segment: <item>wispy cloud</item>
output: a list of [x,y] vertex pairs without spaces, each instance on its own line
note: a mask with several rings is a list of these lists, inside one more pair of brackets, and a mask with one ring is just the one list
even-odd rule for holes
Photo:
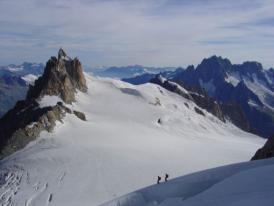
[[123,65],[128,64],[163,65],[185,65],[198,62],[204,57],[214,54],[230,57],[234,62],[240,62],[247,59],[260,61],[267,66],[274,65],[273,47],[274,33],[273,29],[274,23],[274,2],[270,0],[243,0],[233,1],[211,0],[141,0],[137,1],[127,0],[57,0],[53,1],[35,0],[0,0],[0,63],[13,63],[27,60],[36,61],[45,61],[50,56],[62,45],[68,52],[81,58],[84,63],[94,66],[99,65]]

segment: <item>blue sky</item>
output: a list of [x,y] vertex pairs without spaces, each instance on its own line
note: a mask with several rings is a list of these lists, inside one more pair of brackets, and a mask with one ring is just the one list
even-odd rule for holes
[[63,47],[69,55],[79,57],[84,64],[94,67],[104,65],[117,65],[140,64],[151,66],[182,66],[199,63],[203,58],[214,54],[228,57],[234,63],[240,63],[246,60],[256,60],[262,62],[266,68],[274,65],[274,0],[268,0],[158,0],[79,0],[0,0],[0,65],[12,63],[20,63],[24,61],[41,62],[46,62],[49,57],[57,53],[58,48]]

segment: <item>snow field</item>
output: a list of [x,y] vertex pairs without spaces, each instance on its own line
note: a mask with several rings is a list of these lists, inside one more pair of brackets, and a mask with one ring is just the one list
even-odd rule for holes
[[[62,123],[59,123],[52,133],[42,132],[39,138],[24,149],[3,160],[0,165],[0,174],[15,175],[19,173],[21,179],[16,187],[11,186],[5,187],[0,183],[0,197],[9,189],[15,193],[8,198],[0,199],[4,205],[22,205],[33,206],[54,205],[58,206],[67,205],[97,205],[127,193],[155,183],[158,175],[163,176],[166,172],[172,178],[196,171],[232,163],[249,160],[257,149],[263,144],[264,140],[252,134],[244,132],[229,123],[225,124],[204,110],[205,117],[194,112],[195,104],[156,85],[150,84],[135,86],[116,80],[105,78],[96,78],[86,75],[89,90],[86,94],[79,92],[77,96],[77,102],[67,106],[75,110],[84,112],[87,118],[86,123],[73,115],[67,114]],[[47,98],[41,105],[52,104],[53,100],[58,98]],[[160,117],[161,124],[157,123]],[[189,108],[184,104],[188,104]]]

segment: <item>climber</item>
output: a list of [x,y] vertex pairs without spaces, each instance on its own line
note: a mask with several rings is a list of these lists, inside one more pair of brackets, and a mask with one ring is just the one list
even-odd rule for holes
[[166,172],[165,177],[165,182],[167,182],[169,176]]
[[160,175],[159,177],[158,175],[157,184],[159,184],[161,180],[161,179]]

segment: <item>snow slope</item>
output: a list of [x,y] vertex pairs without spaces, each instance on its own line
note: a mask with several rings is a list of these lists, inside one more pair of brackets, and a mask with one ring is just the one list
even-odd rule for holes
[[273,175],[274,169],[274,158],[271,159],[242,163],[216,168],[180,177],[161,184],[148,187],[118,198],[103,205],[104,206],[170,206],[232,206],[241,206],[245,205],[252,206],[256,206],[260,205],[267,206],[272,206],[274,201],[274,179]]
[[[155,183],[157,176],[168,172],[172,178],[192,172],[226,164],[249,160],[254,153],[266,141],[256,136],[245,132],[230,124],[225,124],[204,110],[205,117],[194,112],[194,103],[164,89],[152,84],[147,84],[136,86],[117,80],[102,78],[94,78],[87,75],[88,93],[77,93],[77,102],[68,106],[78,111],[85,112],[87,119],[86,123],[73,115],[68,115],[63,119],[63,123],[58,123],[53,133],[42,132],[38,139],[30,144],[24,149],[1,161],[0,166],[0,205],[14,205],[37,206],[52,205],[58,206],[91,205],[97,205],[127,193]],[[55,98],[46,99],[44,104],[52,103]],[[160,118],[161,124],[157,123]]]

